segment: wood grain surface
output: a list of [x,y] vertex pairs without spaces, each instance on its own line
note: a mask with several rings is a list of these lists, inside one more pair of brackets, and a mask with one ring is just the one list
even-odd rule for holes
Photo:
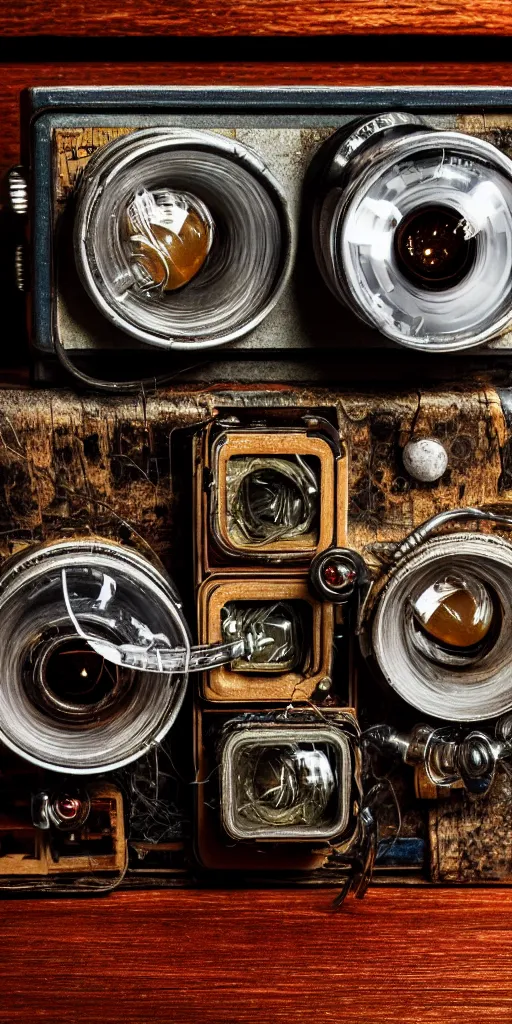
[[332,892],[177,892],[117,893],[107,899],[0,902],[0,980],[2,1024],[36,1021],[52,1024],[178,1024],[362,1024],[508,1024],[512,1018],[512,891],[500,889],[483,891],[372,890],[363,901],[349,901],[338,914],[330,911]]
[[4,34],[15,35],[51,34],[93,35],[99,31],[105,35],[183,35],[194,36],[335,34],[374,33],[462,33],[481,34],[510,33],[512,29],[512,3],[508,0],[468,0],[464,3],[455,3],[451,0],[432,0],[427,4],[419,0],[396,0],[392,4],[385,0],[315,0],[301,3],[296,0],[247,0],[237,3],[214,0],[180,0],[170,4],[148,0],[129,0],[113,4],[108,0],[56,0],[51,4],[42,4],[40,0],[1,0],[0,15]]
[[512,86],[512,64],[503,61],[494,63],[440,63],[424,64],[411,62],[399,63],[262,63],[257,61],[241,63],[139,63],[133,62],[109,63],[101,62],[77,63],[61,62],[52,63],[0,64],[0,103],[1,119],[0,146],[0,174],[19,160],[19,94],[22,89],[29,86],[116,85],[233,85],[322,85],[343,87],[361,85],[461,85]]

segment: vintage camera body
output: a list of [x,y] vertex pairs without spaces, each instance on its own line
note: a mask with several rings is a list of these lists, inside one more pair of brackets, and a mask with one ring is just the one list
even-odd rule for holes
[[[507,90],[243,90],[32,90],[23,97],[23,165],[9,177],[18,221],[18,264],[29,290],[28,317],[34,382],[45,387],[1,393],[0,558],[0,801],[0,886],[49,890],[216,883],[330,885],[362,895],[372,874],[378,882],[506,882],[512,878],[510,842],[512,729],[508,642],[512,588],[511,505],[512,169]],[[479,827],[468,846],[467,820]]]

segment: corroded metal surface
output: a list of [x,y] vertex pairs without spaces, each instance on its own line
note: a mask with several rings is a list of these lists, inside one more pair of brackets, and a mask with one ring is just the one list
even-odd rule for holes
[[[86,529],[113,535],[130,527],[166,561],[172,550],[173,523],[183,481],[174,487],[170,445],[177,429],[206,423],[217,408],[249,407],[329,408],[336,411],[349,462],[349,505],[348,542],[377,566],[386,543],[399,541],[418,524],[438,512],[462,505],[494,504],[512,499],[512,481],[504,470],[512,429],[507,424],[498,392],[484,385],[463,391],[448,390],[411,393],[343,394],[322,389],[275,387],[271,389],[185,389],[134,398],[77,396],[70,392],[5,390],[0,393],[0,554],[5,556],[20,543]],[[409,439],[424,436],[438,437],[448,450],[448,470],[437,483],[422,483],[409,478],[402,464],[402,449]]]

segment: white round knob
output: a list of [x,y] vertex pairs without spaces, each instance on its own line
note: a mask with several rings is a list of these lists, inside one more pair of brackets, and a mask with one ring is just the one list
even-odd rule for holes
[[442,443],[432,437],[409,441],[403,449],[403,464],[409,475],[420,482],[434,482],[440,479],[446,470],[448,463],[448,455]]

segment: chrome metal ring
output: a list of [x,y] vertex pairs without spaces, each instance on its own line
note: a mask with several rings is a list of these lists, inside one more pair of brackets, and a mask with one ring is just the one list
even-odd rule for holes
[[[216,133],[187,128],[158,127],[132,132],[97,150],[87,165],[80,181],[74,234],[75,256],[80,278],[91,299],[110,322],[129,335],[151,346],[188,350],[219,346],[243,336],[261,322],[276,304],[290,276],[293,256],[293,228],[284,191],[261,159],[240,142]],[[170,188],[196,197],[211,213],[214,241],[203,267],[185,287],[161,296],[138,289],[123,234],[127,208],[140,188],[150,191]]]
[[[512,679],[510,671],[510,637],[512,626],[512,545],[497,535],[460,532],[431,538],[408,557],[404,557],[392,573],[377,600],[371,627],[371,650],[383,677],[394,691],[412,706],[433,717],[450,721],[480,721],[503,714],[512,708]],[[477,657],[468,658],[465,665],[445,663],[450,660],[444,658],[436,662],[434,650],[423,651],[413,635],[409,604],[413,588],[429,581],[446,572],[463,574],[469,571],[494,593],[499,604],[499,616],[491,643],[485,644]]]
[[78,636],[66,612],[61,573],[65,572],[76,618],[99,636],[115,636],[117,644],[148,642],[148,636],[165,637],[169,648],[179,647],[191,650],[188,631],[177,594],[165,574],[134,550],[104,541],[75,540],[28,549],[8,565],[0,579],[0,740],[22,757],[45,768],[69,774],[91,774],[115,769],[134,760],[163,739],[175,720],[184,698],[188,675],[185,661],[179,673],[136,671],[127,686],[119,688],[116,699],[105,701],[101,707],[83,708],[62,707],[46,693],[36,696],[30,672],[38,669],[54,643],[45,641],[54,626],[56,634],[66,622],[66,636]]
[[[331,138],[326,144],[323,192],[321,182],[313,220],[313,239],[318,266],[332,292],[366,323],[401,345],[428,352],[449,352],[478,346],[503,333],[512,324],[512,162],[507,155],[482,139],[454,131],[435,130],[425,125],[396,125],[393,132],[375,131],[368,121],[369,142],[361,144],[367,125],[359,125],[352,143],[343,136],[336,152]],[[440,234],[448,239],[458,237],[462,261],[458,271],[433,285],[429,276],[437,259],[442,270],[450,250],[432,236]],[[417,225],[402,252],[410,254],[404,262],[397,247],[401,232],[417,217],[436,209],[440,222],[422,243],[424,227]],[[418,259],[425,271],[411,276],[406,268],[410,257],[411,268]],[[443,224],[448,214],[456,226]]]

